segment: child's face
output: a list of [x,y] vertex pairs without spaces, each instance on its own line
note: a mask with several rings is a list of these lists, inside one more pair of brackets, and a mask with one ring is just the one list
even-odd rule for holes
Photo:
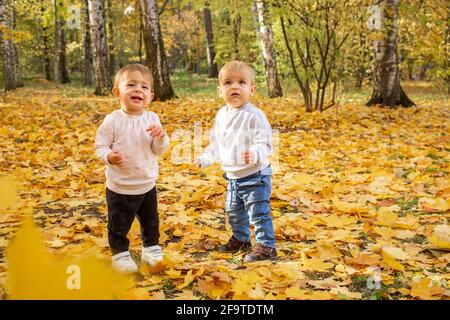
[[250,97],[254,94],[256,90],[256,86],[252,82],[250,71],[242,70],[237,71],[233,70],[225,70],[219,82],[218,91],[220,97],[223,98],[226,104],[234,108],[239,108],[246,104],[250,101]]
[[150,103],[153,98],[154,94],[153,94],[149,80],[139,71],[135,71],[123,74],[119,81],[118,86],[114,87],[112,91],[115,97],[119,99],[122,108],[127,114],[136,115],[142,114],[145,107]]

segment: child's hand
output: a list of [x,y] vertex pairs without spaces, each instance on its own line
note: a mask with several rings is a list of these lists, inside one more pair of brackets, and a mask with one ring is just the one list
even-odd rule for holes
[[198,168],[201,168],[202,167],[201,162],[202,161],[198,158],[194,160],[194,166]]
[[150,133],[149,134],[155,138],[162,138],[166,136],[166,132],[158,125],[156,124],[152,124],[145,130]]
[[120,167],[122,167],[124,166],[124,162],[125,156],[119,151],[111,151],[107,156],[109,163],[113,164],[111,165],[116,165]]
[[249,150],[245,150],[244,152],[243,150],[242,156],[244,160],[245,164],[253,164],[257,161],[255,161],[253,153]]

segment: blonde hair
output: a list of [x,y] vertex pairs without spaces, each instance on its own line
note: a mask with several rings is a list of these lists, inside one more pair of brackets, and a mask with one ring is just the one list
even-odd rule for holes
[[245,71],[249,73],[252,84],[256,83],[255,82],[255,77],[253,68],[248,64],[245,62],[237,60],[227,62],[225,65],[224,64],[220,70],[218,77],[219,79],[219,84],[221,80],[222,80],[224,72],[229,70],[234,71]]
[[148,67],[144,65],[136,63],[137,64],[129,64],[122,67],[116,74],[114,78],[114,87],[118,87],[118,84],[122,76],[125,74],[137,71],[141,73],[149,82],[151,87],[153,87],[153,77]]

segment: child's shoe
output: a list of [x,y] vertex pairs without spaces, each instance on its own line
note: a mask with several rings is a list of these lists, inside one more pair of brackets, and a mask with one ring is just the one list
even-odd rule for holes
[[276,260],[277,258],[277,253],[276,248],[274,248],[266,246],[260,244],[256,244],[252,251],[248,254],[246,255],[244,259],[244,263],[247,262],[251,262],[265,260]]
[[250,241],[244,242],[242,242],[237,239],[233,236],[229,239],[229,240],[227,244],[218,246],[218,250],[219,252],[230,253],[235,253],[241,250],[244,251],[249,251],[251,248],[251,243]]
[[122,273],[133,273],[138,271],[138,267],[137,265],[132,258],[128,250],[127,252],[122,252],[112,256],[112,268],[116,271]]
[[155,246],[146,247],[142,247],[142,254],[141,259],[142,261],[147,263],[151,266],[155,266],[156,265],[163,260],[163,254],[162,249],[159,245],[155,245]]

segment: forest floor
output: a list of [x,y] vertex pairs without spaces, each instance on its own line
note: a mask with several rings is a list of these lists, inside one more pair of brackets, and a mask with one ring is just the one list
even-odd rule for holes
[[[223,210],[226,187],[219,164],[202,170],[190,165],[193,156],[197,156],[199,142],[205,147],[215,114],[222,103],[211,90],[193,95],[180,94],[181,98],[167,102],[153,102],[149,108],[157,113],[171,138],[171,148],[159,159],[160,173],[158,182],[161,241],[166,257],[162,264],[153,269],[140,264],[140,274],[127,280],[125,289],[113,297],[121,299],[450,299],[450,184],[449,180],[450,146],[450,104],[447,96],[424,85],[405,85],[417,107],[394,109],[364,106],[368,93],[345,94],[338,109],[334,107],[322,113],[306,114],[297,95],[272,100],[257,95],[252,102],[264,111],[274,130],[272,210],[279,256],[276,262],[242,264],[242,255],[217,253],[213,248],[229,239],[230,233]],[[102,262],[102,269],[109,265],[110,254],[107,243],[104,165],[95,157],[93,146],[96,130],[105,116],[118,107],[112,97],[96,97],[88,90],[74,86],[55,86],[39,81],[33,85],[0,96],[0,285],[0,298],[24,298],[25,292],[34,297],[55,297],[31,295],[60,275],[48,275],[49,266],[93,255]],[[139,224],[135,221],[129,235],[132,255],[140,262]],[[15,237],[26,216],[31,215],[36,223]],[[194,139],[194,125],[202,126],[202,142]],[[32,272],[35,282],[18,281]]]

